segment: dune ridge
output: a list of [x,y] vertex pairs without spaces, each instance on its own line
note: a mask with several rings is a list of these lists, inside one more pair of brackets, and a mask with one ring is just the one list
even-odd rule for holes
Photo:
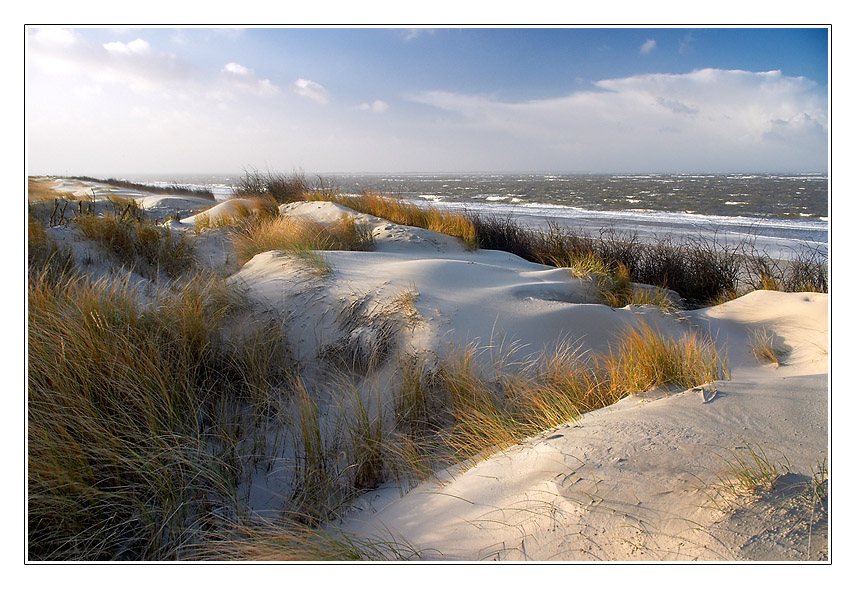
[[[427,358],[438,366],[458,351],[473,346],[476,369],[487,381],[507,379],[505,369],[529,365],[570,345],[591,355],[612,353],[630,327],[645,325],[676,341],[687,334],[709,337],[728,359],[722,377],[693,387],[656,386],[479,458],[442,466],[421,481],[379,474],[355,493],[320,526],[351,538],[407,544],[410,559],[461,561],[506,560],[718,560],[731,561],[828,560],[828,498],[807,492],[825,471],[828,448],[828,294],[756,291],[716,306],[685,310],[648,305],[606,306],[592,277],[528,261],[507,252],[471,249],[457,238],[356,212],[333,202],[315,201],[279,205],[279,216],[328,226],[349,218],[372,236],[366,251],[263,251],[242,264],[231,249],[230,226],[210,223],[260,206],[250,198],[214,204],[185,196],[120,194],[135,201],[144,214],[164,220],[158,227],[193,244],[197,264],[218,275],[246,298],[242,321],[276,317],[315,418],[334,428],[334,421],[377,411],[379,427],[393,427],[392,411],[403,376],[401,358]],[[251,512],[274,523],[289,509],[290,470],[309,452],[305,439],[303,449],[287,444],[267,458],[276,467],[256,468],[239,487]],[[153,300],[169,281],[119,265],[66,223],[47,229],[51,239],[69,248],[82,271],[97,280],[125,276]],[[752,349],[754,332],[768,332],[783,357],[778,365],[762,363]],[[97,196],[97,185],[61,179],[51,184],[57,191]],[[734,482],[743,471],[766,465],[771,471],[750,488]],[[339,390],[327,385],[349,373],[353,397],[342,406]],[[273,551],[262,557],[286,560],[287,554]]]

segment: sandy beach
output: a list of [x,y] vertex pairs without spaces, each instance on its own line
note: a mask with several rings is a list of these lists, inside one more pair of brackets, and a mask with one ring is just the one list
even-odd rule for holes
[[[358,487],[316,526],[344,537],[405,547],[407,561],[481,562],[486,561],[761,561],[830,561],[827,483],[829,464],[829,294],[812,292],[753,291],[715,306],[686,309],[650,304],[605,305],[592,275],[531,262],[507,252],[469,247],[457,237],[353,211],[337,203],[312,201],[278,205],[276,217],[330,227],[349,223],[371,237],[367,246],[354,251],[265,249],[244,259],[235,252],[233,218],[260,214],[258,199],[233,199],[217,203],[198,198],[139,193],[70,179],[42,178],[45,187],[98,203],[117,197],[134,201],[144,217],[177,240],[192,244],[196,263],[242,293],[246,303],[223,331],[227,342],[261,321],[274,321],[319,423],[318,440],[338,440],[329,463],[337,466],[337,484],[346,479]],[[720,377],[688,386],[659,384],[536,433],[453,463],[439,460],[420,476],[401,476],[385,457],[379,473],[368,478],[355,464],[346,425],[364,413],[391,440],[401,433],[400,398],[408,358],[438,373],[470,349],[473,373],[506,391],[542,361],[572,349],[591,359],[615,356],[625,334],[642,325],[673,343],[692,336],[711,343],[718,352]],[[295,473],[306,467],[307,447],[284,424],[281,445],[269,441],[264,459],[253,463],[237,486],[248,521],[265,521],[273,526],[293,508]],[[135,284],[143,307],[183,283],[166,279],[157,266],[148,274],[119,262],[82,233],[69,207],[68,220],[46,228],[49,238],[70,250],[78,270],[92,280]],[[769,338],[777,358],[766,362],[757,352],[759,333]],[[443,408],[428,405],[428,417],[450,419]],[[284,414],[298,414],[293,396],[282,401]],[[277,553],[248,554],[244,557],[288,560]]]

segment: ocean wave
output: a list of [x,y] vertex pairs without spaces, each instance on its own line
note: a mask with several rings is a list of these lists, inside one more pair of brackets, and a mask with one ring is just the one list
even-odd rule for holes
[[468,209],[478,212],[503,215],[523,214],[548,218],[595,220],[596,219],[644,222],[667,225],[683,225],[707,227],[715,225],[746,228],[761,228],[800,231],[828,231],[828,218],[802,218],[788,219],[768,217],[764,218],[756,217],[702,214],[693,212],[669,212],[638,209],[610,210],[596,210],[558,204],[534,203],[529,202],[516,204],[496,203],[465,203],[439,202],[435,204],[451,208]]

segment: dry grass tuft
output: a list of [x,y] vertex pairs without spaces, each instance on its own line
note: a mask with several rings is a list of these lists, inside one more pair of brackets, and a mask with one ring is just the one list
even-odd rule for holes
[[40,178],[28,177],[28,202],[36,203],[43,202],[52,202],[56,200],[79,200],[72,193],[66,192],[61,192],[55,189],[50,186],[50,179],[44,178]]
[[447,446],[459,457],[487,456],[535,434],[577,419],[579,415],[611,404],[630,394],[643,392],[660,385],[672,384],[688,388],[725,377],[726,362],[711,340],[691,333],[676,340],[664,336],[646,324],[626,331],[608,353],[583,355],[570,346],[561,347],[556,353],[544,355],[513,373],[501,371],[497,378],[490,380],[480,374],[476,363],[477,350],[472,346],[455,352],[442,362],[439,376],[441,385],[449,400],[449,410],[454,422],[450,430],[441,433]]
[[126,212],[119,216],[111,215],[100,216],[84,215],[75,219],[75,224],[86,237],[97,242],[106,250],[117,257],[122,264],[132,269],[137,269],[150,274],[157,274],[158,270],[162,270],[173,279],[193,267],[195,262],[192,245],[183,236],[176,238],[167,228],[143,221]]
[[717,482],[712,486],[708,488],[708,494],[720,508],[724,508],[723,499],[728,502],[734,499],[765,492],[771,491],[779,478],[792,472],[791,464],[783,454],[777,460],[771,457],[769,452],[759,445],[750,443],[744,440],[735,449],[728,449],[724,455],[717,455],[723,467],[716,475]]
[[423,207],[399,198],[393,198],[370,192],[355,196],[334,195],[327,192],[321,193],[307,193],[306,200],[322,200],[335,202],[361,213],[368,214],[399,224],[417,227],[458,237],[468,249],[473,250],[479,247],[475,227],[468,217],[463,213],[441,210],[429,206]]
[[43,274],[46,279],[56,280],[69,273],[74,271],[75,265],[71,248],[61,246],[49,236],[44,226],[29,216],[28,221],[28,242],[27,246],[28,264],[28,275]]
[[780,367],[783,358],[787,355],[788,351],[785,347],[776,343],[776,335],[763,328],[751,330],[749,338],[749,345],[755,357],[759,362],[766,363],[772,363]]
[[620,393],[642,392],[661,384],[672,384],[687,388],[714,381],[727,376],[727,358],[718,350],[710,337],[703,337],[694,332],[689,332],[677,339],[664,335],[644,322],[637,327],[627,329],[614,347],[606,354],[597,358],[598,367],[609,377],[610,389]]
[[373,242],[369,229],[356,223],[352,215],[347,215],[336,223],[326,224],[305,219],[283,216],[253,219],[239,227],[233,238],[234,249],[242,264],[261,252],[276,250],[283,250],[298,254],[305,259],[312,261],[312,252],[327,250],[365,250],[370,248]]
[[389,300],[376,302],[370,305],[370,297],[366,295],[358,296],[341,311],[338,319],[342,332],[346,334],[341,340],[329,346],[321,352],[321,357],[338,366],[343,366],[355,374],[365,375],[379,368],[393,355],[399,344],[399,332],[405,328],[414,328],[422,319],[415,306],[415,301],[419,294],[413,290],[406,290]]
[[245,174],[239,181],[233,192],[236,197],[246,197],[261,196],[269,198],[280,204],[303,200],[308,192],[314,188],[307,181],[303,173],[296,172],[289,175],[272,172],[263,173],[256,169],[245,170]]
[[[270,330],[245,342],[239,337],[226,346],[222,334],[222,323],[240,308],[238,295],[201,277],[150,307],[139,308],[134,290],[124,284],[96,282],[75,275],[52,281],[43,273],[32,273],[28,287],[28,553],[31,560],[170,559],[186,554],[187,546],[222,518],[234,518],[240,509],[236,490],[258,446],[253,439],[265,432],[252,426],[265,416],[258,400],[260,383],[276,384],[289,369],[278,331]],[[252,344],[252,359],[235,353]]]

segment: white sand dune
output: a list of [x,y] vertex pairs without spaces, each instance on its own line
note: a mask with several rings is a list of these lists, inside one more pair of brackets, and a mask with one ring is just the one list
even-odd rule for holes
[[[348,532],[376,537],[382,529],[415,545],[428,559],[533,559],[660,560],[664,559],[773,560],[809,558],[809,531],[796,501],[770,497],[749,505],[713,505],[710,498],[732,455],[757,450],[766,451],[771,461],[788,460],[796,478],[781,480],[783,485],[811,474],[827,453],[828,295],[804,293],[755,292],[720,306],[676,315],[649,307],[611,308],[598,304],[592,284],[563,270],[544,267],[498,251],[466,252],[451,238],[362,216],[373,227],[377,245],[372,252],[326,252],[334,277],[323,280],[295,281],[295,260],[271,251],[257,256],[236,274],[254,296],[283,311],[290,308],[295,329],[291,335],[304,360],[342,336],[328,311],[366,294],[379,301],[409,289],[415,292],[421,325],[405,334],[404,346],[438,352],[475,341],[495,348],[501,343],[519,355],[534,354],[569,339],[586,349],[604,349],[623,328],[644,319],[673,336],[699,328],[727,348],[731,379],[711,384],[718,392],[712,402],[703,403],[700,392],[687,391],[657,399],[628,398],[616,405],[587,415],[579,422],[551,431],[473,466],[443,473],[402,496],[395,486],[367,494],[340,526]],[[761,365],[749,348],[751,330],[764,327],[789,354],[782,366]],[[328,203],[305,203],[287,206],[283,212],[330,222],[343,213],[342,208]],[[825,527],[811,529],[811,559],[826,555]],[[294,299],[306,301],[295,310]]]
[[[168,195],[116,187],[108,184],[94,181],[60,178],[56,179],[42,179],[50,188],[60,193],[70,194],[74,197],[103,205],[108,199],[116,197],[133,199],[147,214],[151,219],[164,219],[172,215],[180,213],[186,215],[191,212],[198,212],[212,207],[212,200],[200,197]],[[103,206],[93,212],[103,213]]]
[[[675,337],[695,329],[709,334],[728,351],[730,379],[706,385],[717,394],[706,404],[698,391],[671,391],[631,397],[517,445],[486,460],[444,471],[405,493],[393,484],[365,494],[336,526],[346,532],[367,538],[388,535],[411,543],[426,560],[798,560],[828,558],[825,518],[808,529],[805,503],[792,496],[828,452],[828,294],[755,292],[719,306],[676,314],[645,305],[614,309],[600,304],[592,281],[500,251],[467,251],[452,237],[355,213],[356,221],[370,224],[376,245],[368,252],[331,251],[321,254],[333,270],[325,277],[314,276],[301,259],[281,251],[259,253],[229,278],[244,287],[261,310],[289,315],[287,334],[308,377],[321,376],[319,356],[328,347],[351,336],[341,314],[347,308],[379,309],[409,292],[418,316],[398,330],[398,351],[429,351],[441,356],[452,348],[477,342],[486,352],[479,357],[487,370],[500,355],[518,361],[569,342],[584,349],[605,350],[624,328],[644,321]],[[728,458],[757,448],[789,462],[793,474],[780,480],[781,487],[757,499],[722,500],[714,490],[727,474]],[[763,327],[775,335],[775,342],[788,352],[782,366],[762,365],[749,348],[751,330]],[[350,211],[336,204],[311,202],[282,206],[282,213],[330,223]],[[226,240],[213,230],[197,236],[204,261],[220,270],[229,264]],[[185,207],[190,214],[198,203],[147,196],[150,207]],[[226,201],[205,212],[210,216],[233,213],[237,202]],[[193,236],[194,215],[168,226]],[[377,377],[380,384],[395,370],[391,365]],[[359,338],[374,338],[369,324]]]

